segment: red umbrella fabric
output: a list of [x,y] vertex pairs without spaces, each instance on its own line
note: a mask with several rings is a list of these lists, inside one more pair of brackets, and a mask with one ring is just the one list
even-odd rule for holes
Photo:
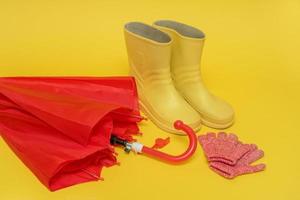
[[135,80],[131,77],[113,77],[97,78],[73,77],[69,78],[59,77],[22,77],[18,78],[0,78],[0,134],[13,151],[44,185],[52,191],[80,183],[100,179],[101,168],[111,166],[117,163],[114,150],[110,144],[110,137],[112,133],[120,138],[132,141],[132,134],[139,133],[137,122],[142,120],[138,107],[138,101]]

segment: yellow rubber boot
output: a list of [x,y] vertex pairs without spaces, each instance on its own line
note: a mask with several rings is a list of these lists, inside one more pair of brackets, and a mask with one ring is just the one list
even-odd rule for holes
[[154,123],[160,128],[168,132],[180,134],[173,126],[174,121],[179,119],[185,122],[195,130],[199,130],[201,125],[201,120],[200,116],[184,99],[177,91],[173,84],[170,71],[171,51],[171,46],[172,40],[168,35],[161,31],[143,23],[136,22],[132,22],[125,25],[124,30],[129,62],[131,73],[135,78],[137,85],[140,105],[141,109],[147,116]]
[[204,43],[205,37],[204,33],[198,29],[178,22],[167,20],[162,20],[154,22],[153,26],[168,34],[173,39],[172,48],[171,71],[173,80],[177,89],[191,106],[200,113],[204,125],[215,128],[225,128],[233,124],[234,117],[234,112],[231,106],[226,102],[210,93],[203,83],[200,72],[200,60]]

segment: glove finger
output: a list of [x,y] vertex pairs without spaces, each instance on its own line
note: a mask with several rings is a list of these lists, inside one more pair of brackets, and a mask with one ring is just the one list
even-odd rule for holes
[[202,147],[207,143],[207,136],[205,135],[199,135],[198,138],[198,140]]
[[202,146],[203,147],[207,144],[211,143],[216,137],[216,134],[214,132],[210,132],[205,135],[202,135],[198,136],[198,139],[200,143]]
[[264,163],[260,163],[262,164],[253,165],[252,168],[253,174],[255,172],[259,172],[265,170],[266,166]]
[[225,140],[227,138],[227,134],[224,132],[219,132],[217,136],[218,139]]
[[238,141],[238,138],[235,134],[231,133],[229,134],[228,135],[228,139],[232,141]]
[[249,152],[251,151],[251,145],[247,144],[242,144],[240,143],[236,145],[236,149],[234,153],[232,153],[232,159],[236,161],[241,160],[245,160],[246,157],[245,157],[248,153]]
[[210,141],[216,138],[216,133],[212,132],[208,132],[206,135],[208,140],[210,140]]
[[257,149],[253,151],[252,151],[245,156],[245,159],[246,163],[250,164],[260,159],[264,156],[264,151],[260,150],[261,149]]
[[202,147],[204,148],[205,146],[213,141],[213,135],[207,135],[209,134],[205,135],[200,135],[198,136],[198,140]]
[[255,173],[261,171],[263,171],[265,169],[266,165],[264,164],[257,164],[259,165],[249,166],[251,165],[243,166],[239,167],[237,171],[236,172],[236,176],[247,174]]

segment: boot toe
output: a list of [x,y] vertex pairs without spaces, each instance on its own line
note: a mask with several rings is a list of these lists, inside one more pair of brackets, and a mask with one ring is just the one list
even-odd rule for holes
[[234,111],[230,104],[220,99],[218,99],[215,104],[211,106],[208,108],[210,109],[205,112],[207,114],[203,114],[203,123],[208,126],[214,128],[219,128],[221,129],[226,128],[232,125],[234,120]]

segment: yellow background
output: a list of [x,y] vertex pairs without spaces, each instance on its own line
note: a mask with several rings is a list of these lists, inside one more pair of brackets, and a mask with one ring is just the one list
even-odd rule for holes
[[[187,23],[202,29],[206,33],[207,37],[201,64],[204,80],[211,91],[227,100],[234,106],[236,113],[236,124],[227,130],[236,133],[242,141],[255,143],[265,151],[265,157],[260,161],[267,164],[267,171],[260,173],[239,177],[233,180],[227,180],[217,175],[209,169],[200,147],[194,156],[186,165],[174,166],[132,154],[128,155],[119,150],[121,166],[104,169],[103,174],[105,181],[85,183],[52,193],[47,190],[17,158],[2,140],[0,140],[0,200],[47,200],[146,199],[237,199],[241,200],[274,199],[300,199],[300,132],[295,126],[299,125],[300,105],[300,0],[249,0],[245,1],[231,0],[197,0],[193,1],[171,0],[129,0],[123,1],[105,0],[50,0],[0,0],[0,76],[37,75],[88,75],[97,76],[126,75],[128,71],[127,58],[122,29],[125,22],[132,21],[142,21],[150,24],[156,19],[172,19]],[[140,124],[145,136],[138,139],[146,144],[152,144],[155,137],[166,137],[170,135],[155,127],[150,121]],[[185,137],[171,136],[171,144],[164,150],[176,153],[181,151],[186,147]],[[198,134],[204,133],[211,129],[204,127]]]

